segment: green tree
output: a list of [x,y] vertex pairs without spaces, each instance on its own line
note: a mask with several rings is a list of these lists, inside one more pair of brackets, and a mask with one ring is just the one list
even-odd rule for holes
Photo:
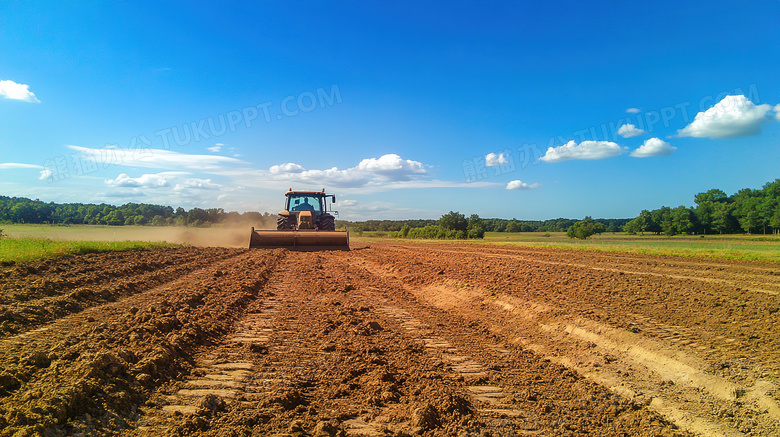
[[679,206],[671,211],[671,216],[672,226],[674,227],[675,233],[682,234],[691,234],[694,230],[695,226],[694,221],[695,220],[693,211],[684,206]]
[[643,232],[644,227],[641,223],[640,218],[636,218],[626,223],[623,227],[623,231],[631,235],[635,235],[635,234]]
[[107,215],[105,219],[105,223],[109,225],[116,226],[124,225],[125,221],[124,214],[119,210],[113,210]]
[[658,224],[660,232],[662,232],[666,235],[671,236],[676,234],[676,229],[673,224],[672,220],[672,216],[671,207],[664,206],[656,210],[653,211],[653,220]]
[[697,205],[700,205],[704,203],[712,203],[723,202],[727,201],[728,197],[725,192],[719,189],[712,189],[703,193],[699,193],[694,196],[694,200]]
[[465,231],[468,229],[468,222],[463,214],[456,212],[450,211],[450,212],[441,216],[438,223],[442,228],[451,230],[460,231],[460,230]]
[[584,219],[575,223],[567,229],[567,236],[570,238],[586,239],[595,234],[600,234],[604,232],[606,228],[604,224],[594,221],[590,216],[586,216]]

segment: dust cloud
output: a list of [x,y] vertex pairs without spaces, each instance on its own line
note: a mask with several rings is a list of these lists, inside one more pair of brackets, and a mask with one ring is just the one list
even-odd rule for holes
[[164,242],[179,244],[186,244],[202,247],[210,246],[215,247],[228,247],[235,248],[248,247],[252,226],[245,224],[213,227],[209,228],[133,226],[92,226],[88,225],[62,226],[26,226],[22,229],[16,230],[10,230],[6,233],[12,238],[27,237],[38,237],[56,240],[116,241],[141,241]]

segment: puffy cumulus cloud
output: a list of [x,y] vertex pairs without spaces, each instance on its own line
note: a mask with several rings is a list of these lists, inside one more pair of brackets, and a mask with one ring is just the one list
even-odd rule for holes
[[508,163],[508,159],[502,154],[489,153],[486,157],[486,166],[492,167],[497,166]]
[[271,166],[268,171],[272,174],[299,173],[305,171],[304,167],[294,163],[286,163],[284,164]]
[[114,179],[105,180],[106,185],[113,187],[128,188],[161,188],[170,186],[170,179],[174,175],[170,173],[148,174],[144,174],[138,178],[133,178],[123,172]]
[[636,127],[635,125],[631,124],[627,124],[620,126],[617,133],[624,138],[636,137],[645,133],[645,131]]
[[779,104],[774,107],[775,117],[776,119],[780,121],[780,104]]
[[53,174],[51,170],[47,169],[45,169],[40,171],[39,180],[46,180],[52,177]]
[[0,96],[6,99],[23,101],[33,103],[40,103],[40,101],[33,93],[29,91],[29,86],[25,84],[19,84],[9,80],[0,80]]
[[678,136],[685,137],[732,138],[756,135],[761,134],[761,125],[767,121],[766,114],[771,108],[769,104],[755,105],[743,95],[728,95],[712,107],[703,112],[699,112],[688,126],[678,131]]
[[672,155],[677,148],[662,140],[654,137],[647,140],[638,148],[630,153],[630,156],[638,158]]
[[174,191],[180,191],[192,189],[205,190],[213,190],[220,189],[221,185],[212,182],[211,179],[188,178],[184,180],[177,183],[174,187]]
[[422,163],[415,161],[402,159],[398,154],[386,154],[378,158],[368,158],[361,161],[355,169],[359,171],[376,174],[399,175],[424,174],[426,171]]
[[524,190],[536,188],[541,185],[537,183],[530,184],[523,182],[520,180],[513,180],[508,183],[506,187],[507,190]]
[[316,186],[327,185],[345,188],[352,188],[368,186],[381,186],[389,183],[414,181],[428,173],[423,164],[417,161],[402,159],[398,154],[387,154],[377,158],[369,158],[361,160],[357,166],[345,169],[334,167],[327,169],[315,169],[307,170],[295,163],[287,163],[270,167],[269,172],[275,180],[312,184]]
[[627,147],[622,147],[613,142],[605,141],[584,141],[578,144],[572,140],[566,144],[556,147],[549,147],[546,153],[540,160],[547,162],[560,162],[570,160],[592,160],[603,159],[620,155],[626,151]]
[[626,108],[626,113],[630,113],[635,114],[641,112],[641,110],[637,108],[628,108],[627,110]]

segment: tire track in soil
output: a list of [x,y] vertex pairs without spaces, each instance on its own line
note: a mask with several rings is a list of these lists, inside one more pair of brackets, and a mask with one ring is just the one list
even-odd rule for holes
[[235,330],[224,338],[218,346],[209,351],[203,352],[196,358],[194,370],[188,378],[170,387],[164,388],[162,393],[153,397],[156,407],[144,409],[145,418],[137,423],[138,435],[155,435],[172,431],[176,433],[175,421],[165,420],[169,416],[192,416],[178,429],[189,428],[205,429],[207,425],[206,418],[236,403],[251,404],[271,394],[276,386],[289,384],[290,375],[305,371],[305,361],[298,361],[299,365],[280,371],[264,369],[257,361],[256,356],[269,350],[284,354],[294,353],[286,344],[285,336],[294,333],[298,319],[280,316],[282,304],[289,298],[286,285],[281,282],[278,272],[265,289],[265,298],[250,304],[244,317],[235,324]]
[[[523,415],[523,411],[516,409],[510,404],[504,404],[503,399],[507,397],[501,386],[481,384],[488,376],[487,369],[471,357],[462,353],[443,337],[438,335],[429,326],[410,315],[406,310],[393,306],[381,306],[377,310],[397,320],[409,335],[423,342],[424,346],[427,350],[439,352],[441,357],[453,372],[452,379],[460,379],[472,384],[465,387],[472,395],[474,401],[489,406],[476,410],[482,414],[515,417]],[[509,351],[498,345],[486,345],[487,348],[492,349],[502,354],[509,355]]]

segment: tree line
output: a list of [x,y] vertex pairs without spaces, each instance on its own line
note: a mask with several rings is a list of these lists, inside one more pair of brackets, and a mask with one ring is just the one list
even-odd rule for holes
[[780,178],[766,184],[760,189],[745,188],[730,196],[718,188],[694,195],[695,207],[679,206],[675,208],[664,206],[658,209],[641,211],[639,216],[629,221],[622,229],[629,234],[646,233],[670,235],[685,234],[698,234],[769,233],[780,234]]
[[[492,218],[481,218],[473,213],[469,219],[478,219],[482,228],[487,232],[567,232],[578,220],[574,219],[560,218],[544,220],[527,220]],[[412,228],[420,228],[439,224],[439,219],[420,219],[416,220],[373,220],[350,222],[342,222],[349,225],[351,230],[357,232],[370,231],[398,232],[405,226]],[[624,225],[631,219],[606,219],[591,219],[602,225],[605,232],[622,232]]]
[[61,225],[76,224],[109,225],[117,226],[132,225],[169,226],[169,225],[203,227],[221,223],[250,223],[264,227],[276,224],[276,214],[253,212],[226,212],[221,208],[211,208],[207,209],[193,208],[189,210],[179,207],[175,209],[173,207],[149,204],[128,203],[123,205],[69,203],[61,204],[19,197],[0,196],[0,223],[57,224]]

